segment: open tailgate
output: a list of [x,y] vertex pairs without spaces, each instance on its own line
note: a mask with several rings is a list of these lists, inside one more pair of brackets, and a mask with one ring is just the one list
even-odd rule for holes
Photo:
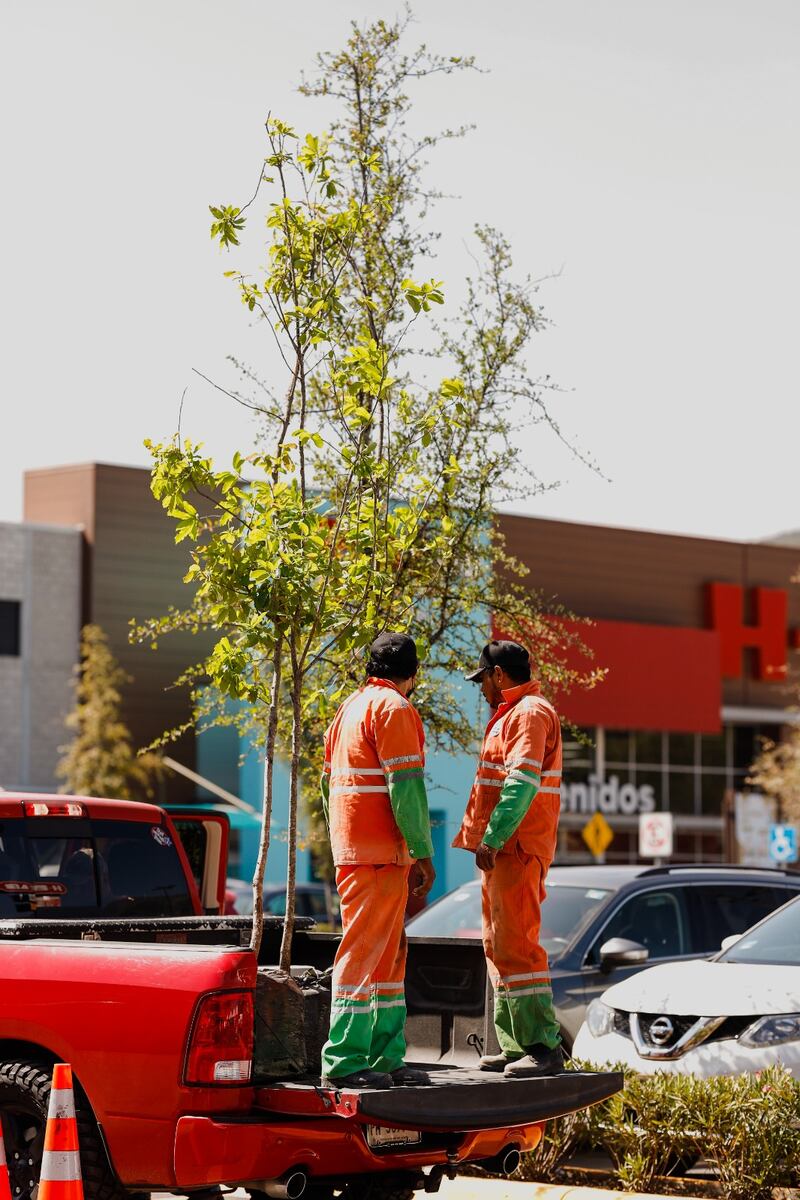
[[536,1124],[592,1105],[620,1091],[625,1081],[621,1072],[585,1072],[571,1071],[555,1076],[525,1079],[507,1079],[484,1072],[454,1068],[426,1067],[431,1077],[431,1087],[400,1087],[381,1090],[333,1090],[304,1082],[276,1084],[258,1089],[257,1102],[260,1107],[289,1115],[316,1116],[332,1115],[354,1119],[359,1122],[407,1129],[468,1132]]

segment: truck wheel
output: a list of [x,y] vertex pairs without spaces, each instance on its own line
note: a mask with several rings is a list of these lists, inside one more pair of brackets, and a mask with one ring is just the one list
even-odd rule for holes
[[[36,1200],[41,1166],[52,1069],[41,1063],[25,1061],[0,1063],[0,1116],[8,1166],[12,1200]],[[76,1115],[79,1139],[81,1169],[86,1200],[130,1200],[131,1195],[122,1187],[110,1167],[94,1116],[80,1093],[76,1090]]]

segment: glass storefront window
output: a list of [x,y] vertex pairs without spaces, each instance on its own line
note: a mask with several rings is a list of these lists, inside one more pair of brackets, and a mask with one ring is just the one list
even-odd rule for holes
[[669,810],[677,814],[695,814],[695,773],[688,771],[684,772],[670,771],[669,776],[669,785],[668,800]]
[[679,831],[675,834],[674,841],[674,860],[681,862],[690,862],[697,860],[700,841],[699,835],[692,831]]
[[564,767],[575,765],[590,766],[594,763],[595,750],[593,742],[589,744],[580,741],[568,731],[565,732],[562,750]]
[[666,801],[664,776],[661,771],[641,769],[637,766],[635,774],[635,781],[637,788],[648,787],[652,789],[652,793],[655,803],[655,811],[664,811],[667,807]]
[[690,766],[695,766],[695,734],[669,734],[669,765]]
[[634,734],[636,764],[660,765],[663,759],[662,736],[659,732],[639,732]]
[[751,726],[733,726],[733,764],[736,769],[748,771],[761,746],[760,740],[756,738],[756,730]]
[[605,763],[626,764],[631,761],[630,744],[630,734],[626,731],[606,730],[605,735]]
[[701,777],[701,812],[706,815],[712,815],[717,816],[721,815],[726,782],[725,774],[709,773],[704,773]]
[[701,763],[703,767],[724,768],[726,764],[726,737],[724,733],[708,735],[701,735]]
[[723,839],[721,833],[705,832],[701,836],[700,840],[702,860],[711,862],[723,860]]

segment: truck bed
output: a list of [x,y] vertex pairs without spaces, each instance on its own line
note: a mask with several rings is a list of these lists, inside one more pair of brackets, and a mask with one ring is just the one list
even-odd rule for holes
[[468,1132],[531,1124],[561,1116],[606,1099],[622,1088],[624,1080],[621,1072],[593,1072],[567,1071],[556,1076],[525,1079],[506,1079],[501,1075],[475,1070],[437,1065],[416,1064],[429,1072],[432,1086],[338,1091],[320,1086],[319,1078],[277,1083],[258,1089],[256,1099],[258,1106],[272,1113],[308,1117],[331,1116],[348,1117],[363,1122],[427,1131],[454,1130]]

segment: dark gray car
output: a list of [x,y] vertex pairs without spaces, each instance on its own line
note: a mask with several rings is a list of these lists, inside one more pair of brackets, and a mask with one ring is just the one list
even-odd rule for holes
[[[551,868],[547,878],[548,895],[542,907],[541,941],[549,955],[555,1004],[567,1050],[571,1048],[589,1003],[610,985],[654,963],[706,957],[719,951],[723,937],[743,932],[800,891],[800,875],[788,871],[729,866],[669,866],[665,867],[589,865]],[[453,890],[409,922],[406,929],[409,936],[480,939],[480,882],[476,880]]]

